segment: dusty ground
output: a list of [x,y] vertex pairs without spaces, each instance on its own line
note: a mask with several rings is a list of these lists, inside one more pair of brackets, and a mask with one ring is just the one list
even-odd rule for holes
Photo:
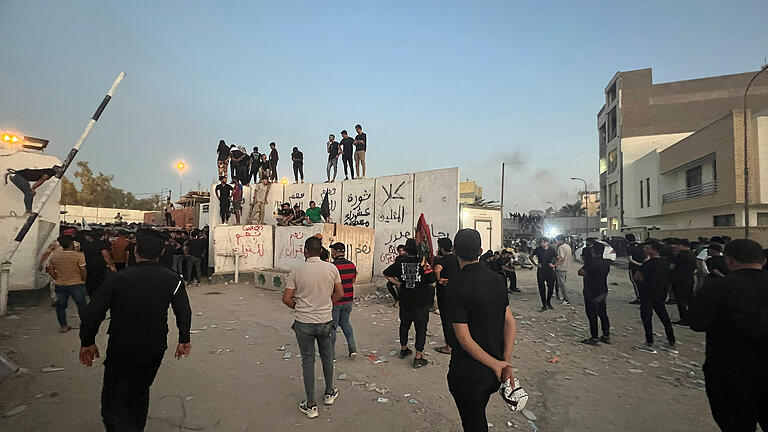
[[[193,356],[176,362],[169,351],[152,388],[148,431],[210,430],[223,431],[301,430],[322,431],[460,431],[459,419],[446,385],[448,357],[432,350],[443,343],[437,314],[430,315],[428,349],[432,365],[413,371],[408,360],[391,359],[375,364],[365,357],[372,352],[385,358],[397,346],[397,313],[386,299],[362,301],[351,316],[361,357],[354,362],[341,357],[336,365],[336,377],[345,372],[347,379],[336,382],[342,394],[330,410],[321,405],[321,417],[310,421],[295,409],[303,394],[299,359],[291,327],[292,315],[280,302],[279,293],[258,290],[248,284],[214,284],[189,289],[194,313]],[[632,297],[625,271],[613,268],[609,281],[619,283],[611,287],[608,309],[613,329],[613,344],[591,347],[577,343],[588,334],[581,298],[572,293],[574,306],[555,306],[555,310],[540,314],[534,272],[519,270],[518,276],[523,293],[511,296],[511,306],[519,322],[518,340],[513,361],[522,383],[531,396],[528,407],[537,419],[531,422],[522,415],[509,412],[496,395],[487,408],[492,430],[589,431],[715,431],[702,385],[703,335],[676,326],[680,347],[680,355],[640,353],[631,347],[643,340],[638,308],[627,303]],[[28,408],[17,415],[0,419],[0,431],[100,431],[99,398],[103,365],[87,368],[77,362],[78,339],[76,332],[58,335],[54,310],[47,305],[13,309],[17,319],[0,318],[0,347],[27,372],[0,382],[0,415],[24,404]],[[286,361],[278,348],[284,344],[293,355]],[[98,343],[103,354],[106,342],[104,325]],[[573,288],[582,286],[574,270],[571,279]],[[373,383],[386,394],[367,389],[364,383]],[[65,369],[57,372],[41,372],[48,365]],[[337,352],[347,352],[340,334]],[[169,339],[173,343],[177,334],[172,330]],[[321,376],[318,358],[316,375]],[[77,315],[71,305],[69,315]],[[547,362],[557,355],[557,363]]]

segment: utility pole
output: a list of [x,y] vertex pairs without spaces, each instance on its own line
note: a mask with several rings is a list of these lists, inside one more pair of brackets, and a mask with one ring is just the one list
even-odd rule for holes
[[748,155],[747,136],[748,132],[747,123],[747,96],[750,87],[758,76],[768,68],[768,64],[766,64],[754,75],[748,83],[744,92],[743,113],[744,157],[744,228],[745,238],[749,239],[749,178]]
[[501,197],[500,201],[501,205],[502,220],[503,222],[504,214],[504,194],[505,172],[505,162],[502,162],[501,179]]
[[581,180],[584,184],[584,192],[583,199],[585,199],[585,242],[589,235],[589,207],[588,209],[589,201],[587,183],[583,178],[570,177],[571,180]]
[[109,102],[117,88],[125,76],[125,72],[121,72],[112,85],[110,89],[89,121],[81,135],[72,148],[56,174],[49,182],[48,187],[39,199],[36,207],[33,211],[27,218],[5,255],[2,264],[0,264],[0,315],[5,315],[7,311],[7,300],[9,288],[9,275],[13,257],[17,251],[21,243],[29,231],[42,210],[47,203],[67,169],[70,165],[84,142],[93,128]]

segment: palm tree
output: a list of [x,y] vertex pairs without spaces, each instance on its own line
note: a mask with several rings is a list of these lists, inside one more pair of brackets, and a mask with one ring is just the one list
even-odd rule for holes
[[566,204],[560,209],[560,213],[566,216],[584,216],[586,210],[582,206],[581,200],[575,203],[571,204]]

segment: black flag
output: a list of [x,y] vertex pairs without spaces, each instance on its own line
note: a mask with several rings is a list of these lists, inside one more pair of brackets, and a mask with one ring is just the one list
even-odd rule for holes
[[330,217],[330,205],[328,195],[328,189],[324,190],[324,195],[323,200],[321,206],[321,214],[327,222]]

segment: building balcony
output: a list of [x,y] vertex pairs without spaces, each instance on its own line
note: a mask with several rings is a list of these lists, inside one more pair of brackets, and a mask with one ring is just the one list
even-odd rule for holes
[[706,195],[716,194],[718,187],[717,180],[713,181],[684,189],[664,194],[662,197],[662,202],[665,203],[675,202]]

